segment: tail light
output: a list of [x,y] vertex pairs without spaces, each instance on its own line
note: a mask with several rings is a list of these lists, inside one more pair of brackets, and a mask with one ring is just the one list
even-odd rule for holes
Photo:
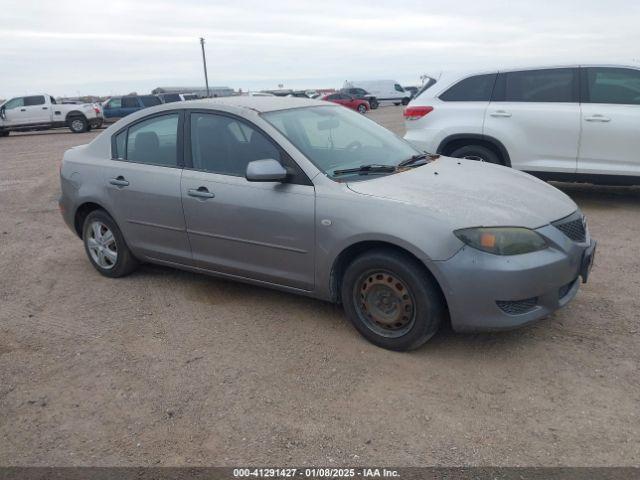
[[94,110],[96,114],[100,114],[100,109],[96,106],[94,106]]
[[407,107],[404,111],[403,115],[406,120],[416,120],[421,118],[425,116],[435,109],[431,106],[410,106],[412,107]]

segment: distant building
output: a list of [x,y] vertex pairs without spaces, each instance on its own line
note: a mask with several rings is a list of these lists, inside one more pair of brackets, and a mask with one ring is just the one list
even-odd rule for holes
[[[192,93],[204,98],[207,96],[207,92],[206,88],[200,87],[158,87],[151,91],[152,94],[171,93]],[[224,86],[214,86],[209,88],[209,95],[213,97],[224,97],[236,95],[236,94],[232,88]]]

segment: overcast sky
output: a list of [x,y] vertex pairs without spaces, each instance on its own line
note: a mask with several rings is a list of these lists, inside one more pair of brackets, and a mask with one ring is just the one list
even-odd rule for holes
[[593,61],[599,62],[640,64],[640,2],[636,0],[514,1],[487,0],[419,1],[347,1],[245,0],[210,1],[132,0],[76,1],[0,0],[0,98],[44,91],[56,95],[143,93],[161,85],[204,85],[198,37],[206,37],[210,84],[246,89],[276,88],[279,83],[291,88],[338,87],[347,79],[395,79],[406,85],[418,84],[420,74],[490,66]]

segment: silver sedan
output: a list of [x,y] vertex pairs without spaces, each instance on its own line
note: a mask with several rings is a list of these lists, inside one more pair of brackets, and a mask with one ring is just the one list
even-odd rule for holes
[[62,164],[60,209],[67,224],[82,239],[91,264],[103,275],[118,278],[131,272],[141,262],[154,263],[266,286],[342,304],[356,329],[374,344],[393,350],[408,350],[424,344],[447,319],[457,331],[509,329],[540,319],[569,302],[587,279],[595,251],[584,218],[573,201],[557,189],[526,174],[500,166],[427,154],[419,151],[378,124],[346,108],[317,101],[292,98],[242,97],[160,105],[135,113],[109,127],[89,144],[67,150]]

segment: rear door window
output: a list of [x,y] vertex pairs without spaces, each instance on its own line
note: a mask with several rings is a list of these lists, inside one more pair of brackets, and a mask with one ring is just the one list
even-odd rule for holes
[[[485,74],[470,77],[460,81],[441,94],[439,98],[444,101],[490,101],[497,74]],[[421,93],[431,86],[427,84],[420,92]]]
[[510,72],[501,74],[499,79],[501,98],[495,99],[510,102],[577,102],[578,85],[576,70],[571,68],[563,68]]
[[[179,113],[158,116],[139,122],[129,127],[126,142],[126,154],[124,158],[128,161],[140,163],[173,167],[177,166],[178,133]],[[122,158],[120,151],[123,141],[116,135],[116,146],[118,158]]]
[[41,95],[39,96],[32,96],[24,97],[24,106],[33,106],[44,105],[45,103],[45,97]]
[[132,96],[128,96],[130,97],[122,97],[121,102],[122,108],[139,108],[139,106],[138,97]]
[[640,70],[621,68],[597,68],[586,68],[586,103],[622,104],[635,105],[640,105]]

